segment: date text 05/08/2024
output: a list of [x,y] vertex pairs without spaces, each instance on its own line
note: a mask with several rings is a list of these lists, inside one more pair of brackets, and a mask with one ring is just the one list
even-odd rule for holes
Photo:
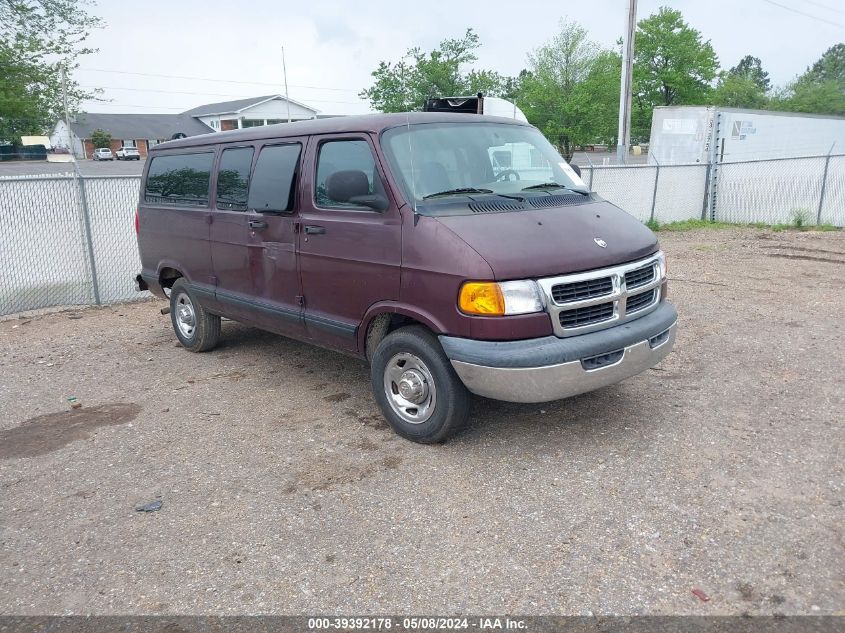
[[497,617],[480,617],[476,618],[454,617],[411,617],[395,618],[383,617],[338,617],[332,618],[322,617],[308,618],[308,630],[389,630],[393,629],[410,631],[431,630],[465,630],[469,629],[484,630],[509,630],[522,631],[526,630],[526,624],[523,620]]

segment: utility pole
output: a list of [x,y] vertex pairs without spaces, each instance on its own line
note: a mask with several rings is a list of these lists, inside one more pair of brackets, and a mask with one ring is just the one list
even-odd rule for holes
[[[91,270],[92,286],[95,303],[101,305],[98,276],[94,251],[90,215],[85,184],[72,147],[70,147],[70,153],[73,161],[80,199],[83,223],[90,266]],[[69,121],[69,116],[67,94],[66,66],[62,64],[61,69],[62,96],[65,122],[67,129],[68,141],[72,146],[72,136]],[[85,147],[83,141],[83,158],[85,154]]]
[[285,91],[285,96],[287,107],[287,115],[288,123],[291,123],[290,107],[286,69],[285,57],[284,46],[282,46],[282,56],[283,68]]
[[632,99],[632,84],[634,40],[636,25],[637,0],[626,0],[628,4],[626,15],[626,28],[622,46],[622,64],[620,98],[618,134],[617,147],[617,164],[625,164],[630,144],[631,109]]
[[[71,131],[69,121],[69,115],[67,95],[66,74],[66,66],[62,63],[61,70],[61,77],[62,95],[64,116],[69,146],[71,143]],[[73,148],[69,147],[74,161],[75,163],[75,156],[73,152]]]

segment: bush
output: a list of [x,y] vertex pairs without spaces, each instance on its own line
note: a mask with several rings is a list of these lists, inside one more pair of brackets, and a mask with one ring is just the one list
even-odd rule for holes
[[112,139],[112,137],[110,133],[101,129],[97,129],[91,132],[91,139],[94,149],[101,148],[110,148]]

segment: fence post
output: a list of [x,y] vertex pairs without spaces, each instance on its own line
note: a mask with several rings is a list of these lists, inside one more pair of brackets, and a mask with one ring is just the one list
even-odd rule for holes
[[654,186],[650,218],[650,223],[654,220],[658,187],[660,171],[660,164],[657,159],[652,156],[654,158],[656,165],[656,170]]
[[87,245],[88,254],[90,262],[94,297],[96,305],[101,305],[99,289],[99,285],[94,252],[89,210],[84,180],[78,166],[78,164],[74,159],[74,164],[78,183]]
[[707,218],[708,205],[709,197],[710,177],[711,165],[707,163],[705,173],[704,192],[702,204],[701,220],[706,222]]
[[592,162],[588,154],[584,153],[587,159],[590,166],[590,177],[588,187],[590,191],[593,191],[593,182],[595,167]]
[[821,225],[821,218],[826,190],[826,186],[828,173],[832,150],[835,145],[835,141],[829,151],[826,157],[822,180],[819,204],[817,213],[816,226]]
[[721,112],[715,112],[713,128],[711,136],[711,145],[708,158],[709,162],[708,167],[708,185],[707,189],[709,202],[708,207],[710,221],[715,223],[717,215],[718,189],[719,168],[721,163],[719,158],[718,149],[719,143],[722,138],[722,132],[721,128],[722,120],[722,116]]

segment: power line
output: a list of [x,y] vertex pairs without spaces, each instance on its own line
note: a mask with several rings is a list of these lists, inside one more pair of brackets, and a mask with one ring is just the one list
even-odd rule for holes
[[179,107],[152,105],[130,104],[117,104],[113,103],[92,101],[91,103],[96,103],[98,107],[102,106],[109,107],[134,108],[157,109],[163,109],[181,111],[185,111],[190,109],[194,106]]
[[812,19],[841,28],[845,29],[845,25],[828,20],[802,11],[775,1],[776,0],[763,0],[764,2]]
[[[190,91],[162,90],[160,89],[135,88],[112,86],[90,85],[81,85],[82,88],[95,89],[120,90],[139,92],[147,92],[169,94],[176,94],[200,96],[230,97],[240,99],[248,99],[253,97],[228,93],[213,93]],[[357,105],[363,103],[360,101],[355,102],[320,99],[306,99],[310,102],[335,103]]]
[[[96,72],[138,76],[190,80],[247,85],[268,86],[279,88],[279,84],[262,82],[253,82],[238,80],[233,80],[214,78],[207,78],[191,76],[183,76],[135,72],[105,69],[89,68],[80,67],[78,70],[90,72]],[[359,92],[359,90],[347,88],[324,87],[308,85],[301,85],[289,84],[290,87],[309,89],[348,92]]]
[[820,2],[813,0],[802,0],[807,3],[814,5],[832,12],[839,13],[845,15],[845,10],[835,8]]

